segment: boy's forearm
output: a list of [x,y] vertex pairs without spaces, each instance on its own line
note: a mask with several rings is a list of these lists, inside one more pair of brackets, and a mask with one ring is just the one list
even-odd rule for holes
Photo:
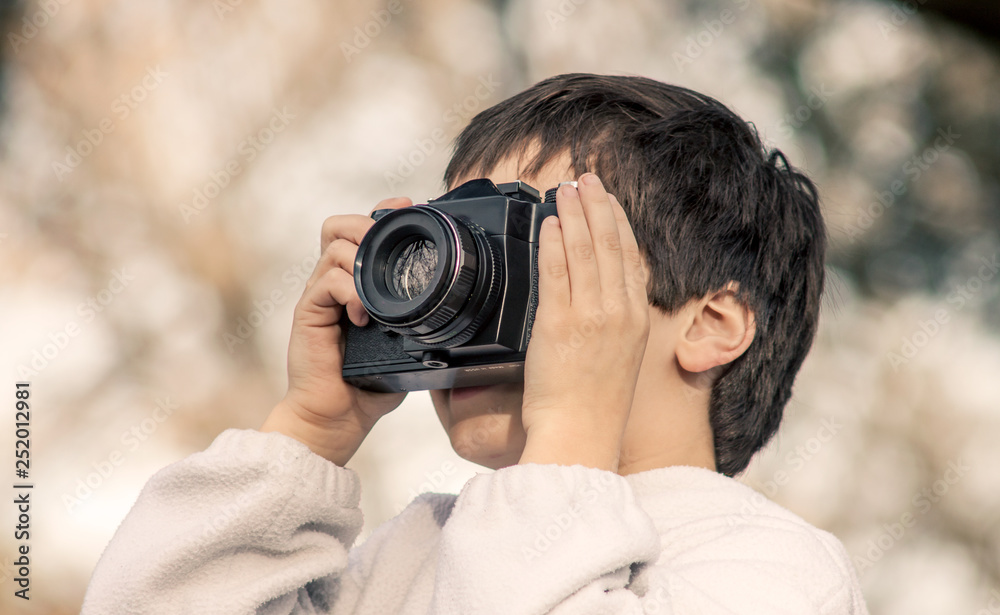
[[273,409],[260,428],[261,432],[277,432],[303,443],[318,455],[342,467],[352,458],[368,433],[358,427],[323,425],[306,420],[283,399]]
[[[227,430],[206,450],[166,467],[151,478],[105,551],[91,581],[82,612],[87,615],[114,613],[255,613],[261,605],[291,594],[322,577],[332,582],[348,567],[347,553],[361,529],[360,486],[356,473],[332,465],[285,438],[246,430]],[[330,602],[343,598],[340,593],[327,595]]]

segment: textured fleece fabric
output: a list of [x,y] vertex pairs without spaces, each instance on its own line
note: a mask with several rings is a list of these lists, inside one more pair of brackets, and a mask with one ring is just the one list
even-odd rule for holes
[[280,434],[228,429],[208,449],[165,468],[152,477],[99,560],[85,598],[82,615],[197,614],[508,614],[855,614],[867,613],[853,568],[839,541],[736,481],[704,468],[668,467],[625,476],[581,466],[526,464],[474,476],[458,494],[424,494],[353,549],[362,525],[359,476],[312,453],[306,446]]

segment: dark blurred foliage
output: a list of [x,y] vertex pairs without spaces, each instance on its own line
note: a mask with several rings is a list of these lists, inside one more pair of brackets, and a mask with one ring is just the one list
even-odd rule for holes
[[[988,258],[1000,246],[996,237],[1000,224],[1000,105],[992,104],[990,112],[969,114],[960,99],[981,97],[998,85],[961,80],[959,63],[977,59],[962,57],[976,38],[995,54],[1000,33],[1000,10],[994,2],[919,2],[889,3],[890,11],[881,24],[884,36],[895,36],[895,29],[909,26],[909,17],[919,14],[926,25],[926,35],[943,54],[937,62],[927,62],[915,72],[916,83],[907,88],[905,101],[899,101],[901,93],[892,87],[859,89],[846,95],[853,99],[839,101],[838,107],[861,109],[887,104],[907,106],[915,121],[910,125],[916,152],[891,169],[865,163],[840,126],[831,120],[829,106],[820,107],[800,129],[820,141],[830,168],[842,168],[866,178],[875,189],[867,194],[867,204],[889,203],[875,221],[875,233],[859,228],[856,220],[847,220],[849,241],[834,241],[828,262],[854,281],[866,296],[892,301],[916,292],[947,296],[966,275],[967,245],[984,239],[992,248],[980,246],[979,253]],[[927,201],[925,191],[913,187],[938,159],[933,147],[941,131],[950,128],[961,137],[958,145],[980,179],[977,193],[956,193],[974,202],[955,204],[961,215],[948,215]],[[811,94],[798,60],[826,23],[805,19],[792,29],[777,29],[755,52],[757,63],[783,84],[789,109],[803,104]],[[1000,293],[983,297],[982,315],[994,327],[1000,327]],[[895,181],[903,182],[903,195],[890,194]],[[834,231],[844,220],[827,220]],[[892,21],[894,15],[903,23]]]
[[[0,0],[0,32],[6,32],[10,31],[13,22],[19,19],[23,12],[23,3],[18,0]],[[7,44],[7,40],[0,44],[0,114],[5,109],[4,100],[5,102],[6,83],[7,57],[12,51],[11,46]]]
[[922,0],[919,4],[928,11],[939,14],[944,18],[978,33],[995,44],[1000,45],[1000,11],[995,1],[988,0]]
[[[918,120],[914,133],[918,154],[932,148],[941,128],[952,127],[961,137],[960,146],[974,167],[982,183],[976,224],[958,228],[950,223],[956,219],[943,218],[928,207],[919,190],[908,189],[886,210],[884,225],[895,230],[878,237],[869,237],[855,244],[836,245],[829,261],[850,273],[867,295],[894,298],[917,291],[946,295],[950,293],[955,271],[964,257],[962,248],[982,234],[1000,231],[1000,106],[994,106],[992,113],[977,115],[963,114],[961,105],[953,104],[956,97],[978,95],[957,89],[953,78],[956,66],[948,61],[926,66],[920,71],[916,95],[910,103]],[[994,2],[929,2],[920,9],[929,9],[924,16],[930,36],[942,42],[990,37],[991,46],[1000,43],[1000,10]],[[832,127],[820,109],[818,121],[811,123],[833,163],[854,167],[857,172],[868,176],[884,195],[895,179],[907,182],[922,165],[900,167],[895,173],[885,174],[856,164],[853,150],[845,141],[842,133]],[[994,295],[981,312],[994,327],[1000,327],[1000,296]],[[894,91],[864,92],[864,96],[893,97]],[[789,57],[796,57],[802,49],[793,43],[787,51]],[[802,83],[789,73],[786,83]],[[804,32],[797,38],[800,42],[809,38],[810,32]],[[807,93],[800,90],[796,94],[804,99]]]

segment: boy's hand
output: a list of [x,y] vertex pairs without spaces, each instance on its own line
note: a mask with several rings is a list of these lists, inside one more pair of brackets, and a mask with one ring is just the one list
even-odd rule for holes
[[578,190],[569,185],[561,186],[557,194],[558,220],[550,216],[542,225],[539,253],[539,303],[525,362],[525,385],[521,419],[528,437],[519,463],[580,464],[616,472],[622,437],[629,414],[649,328],[645,270],[636,240],[622,208],[615,197],[607,193],[597,176],[589,173],[581,176]]
[[[342,380],[344,337],[339,321],[345,307],[351,321],[358,326],[366,324],[369,318],[358,297],[353,279],[354,261],[360,241],[374,222],[370,217],[359,215],[338,215],[325,220],[322,231],[322,254],[295,309],[288,354],[288,391],[263,424],[260,431],[279,431],[308,445],[313,451],[342,466],[351,458],[377,420],[401,404],[406,393],[374,393],[358,389]],[[380,201],[377,209],[408,207],[413,204],[407,197]]]

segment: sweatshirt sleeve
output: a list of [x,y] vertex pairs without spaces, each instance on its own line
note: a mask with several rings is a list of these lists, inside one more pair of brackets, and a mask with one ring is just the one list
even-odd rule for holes
[[102,556],[94,572],[83,604],[82,615],[213,613],[293,613],[304,603],[328,604],[337,585],[334,581],[347,567],[348,551],[361,529],[360,487],[357,475],[312,453],[305,445],[283,435],[246,430],[226,430],[205,450],[161,470],[150,479]]
[[655,562],[660,554],[659,536],[651,518],[639,506],[627,481],[614,473],[578,466],[526,464],[501,469],[494,473],[475,476],[463,489],[442,532],[431,611],[437,615],[503,613],[509,615],[533,615],[545,613],[644,613],[639,596],[628,589],[632,568]]

